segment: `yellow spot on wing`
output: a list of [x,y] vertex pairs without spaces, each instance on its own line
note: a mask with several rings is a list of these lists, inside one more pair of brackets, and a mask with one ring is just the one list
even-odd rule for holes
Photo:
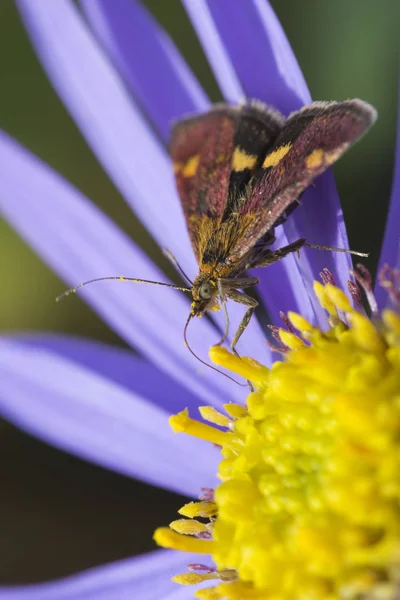
[[182,173],[184,177],[190,177],[194,176],[197,170],[199,163],[199,155],[194,155],[186,162],[183,168]]
[[256,164],[257,160],[257,156],[248,154],[244,151],[238,148],[236,148],[233,155],[232,162],[232,171],[242,171],[246,169],[252,169]]
[[282,160],[289,150],[291,146],[291,143],[289,143],[279,147],[275,150],[266,156],[263,164],[263,168],[274,167]]
[[307,168],[310,169],[314,169],[319,167],[323,164],[324,160],[324,151],[321,149],[315,149],[310,155],[305,158],[305,163]]

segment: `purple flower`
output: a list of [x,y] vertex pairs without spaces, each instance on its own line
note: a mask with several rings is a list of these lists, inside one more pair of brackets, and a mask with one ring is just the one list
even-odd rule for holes
[[[182,343],[182,331],[189,309],[188,299],[173,290],[104,282],[101,289],[86,288],[81,295],[124,340],[141,353],[142,357],[92,342],[60,336],[28,335],[0,339],[1,414],[23,429],[67,451],[132,477],[194,497],[202,486],[213,486],[218,454],[196,440],[170,434],[168,415],[185,407],[244,400],[243,389],[199,366]],[[192,276],[197,271],[175,187],[166,145],[171,121],[187,113],[204,110],[210,102],[171,41],[136,0],[80,0],[79,8],[71,1],[17,0],[17,5],[34,46],[50,79],[96,156],[120,192],[160,245],[172,250],[184,270]],[[104,275],[124,275],[167,281],[164,275],[122,231],[72,185],[0,131],[0,206],[2,214],[68,285]],[[225,0],[220,2],[183,0],[226,101],[235,102],[248,95],[273,105],[286,114],[310,101],[309,91],[280,25],[266,0]],[[152,554],[104,567],[59,582],[22,588],[0,590],[0,599],[56,599],[191,598],[194,590],[177,587],[169,578],[197,558],[158,550]],[[345,287],[351,265],[349,255],[320,253],[307,250],[298,262],[293,255],[263,271],[259,291],[273,320],[277,321],[279,311],[297,311],[313,323],[323,323],[323,312],[312,292],[312,284],[322,267],[328,267],[340,287]],[[278,232],[279,247],[303,236],[316,244],[346,247],[347,239],[338,197],[331,173],[326,173],[305,193],[303,205]],[[397,266],[399,259],[398,237],[400,168],[397,164],[391,212],[381,261]],[[270,365],[272,359],[255,318],[240,342],[240,350]],[[219,335],[210,322],[195,321],[190,332],[192,344],[202,356]],[[243,308],[232,305],[229,313],[234,324],[239,319]]]

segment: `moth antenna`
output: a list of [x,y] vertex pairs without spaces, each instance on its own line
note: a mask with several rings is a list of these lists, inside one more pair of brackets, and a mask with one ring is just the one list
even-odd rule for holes
[[162,252],[167,259],[172,263],[192,287],[193,283],[184,271],[171,251],[166,248],[162,248]]
[[368,258],[369,257],[369,253],[363,253],[356,251],[340,248],[327,246],[323,246],[306,243],[304,243],[304,246],[307,247],[325,251],[332,251],[346,253],[351,254],[356,256]]
[[188,349],[193,356],[201,363],[211,369],[220,374],[224,376],[238,385],[242,387],[246,387],[246,384],[242,384],[227,374],[221,371],[212,365],[208,363],[202,359],[193,351],[188,342],[187,335],[187,331],[189,323],[193,315],[190,313],[185,325],[184,330],[184,338],[185,344]]
[[112,280],[123,281],[127,281],[139,284],[157,285],[170,288],[181,291],[187,292],[191,292],[191,288],[182,287],[160,282],[142,279],[132,278],[121,276],[112,276],[106,277],[92,279],[82,283],[74,287],[68,289],[58,296],[56,298],[56,302],[58,302],[68,295],[75,293],[81,288],[93,283],[104,281]]

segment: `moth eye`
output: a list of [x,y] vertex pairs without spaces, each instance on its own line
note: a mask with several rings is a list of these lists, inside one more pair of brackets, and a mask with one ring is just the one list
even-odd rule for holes
[[213,290],[212,286],[208,283],[202,283],[199,289],[199,294],[202,299],[209,299],[211,298],[213,294]]

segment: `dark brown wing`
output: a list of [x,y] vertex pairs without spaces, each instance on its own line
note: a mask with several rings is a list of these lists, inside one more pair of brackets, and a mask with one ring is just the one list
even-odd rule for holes
[[245,194],[241,197],[237,207],[239,215],[238,224],[242,223],[241,234],[236,243],[231,249],[227,263],[231,265],[237,264],[243,256],[247,254],[257,241],[273,228],[310,183],[333,163],[355,142],[363,135],[376,119],[376,111],[368,104],[360,100],[350,100],[342,102],[315,102],[290,116],[281,132],[267,154],[260,168],[255,171]]
[[216,231],[220,223],[231,212],[231,200],[242,194],[252,175],[262,164],[267,151],[276,138],[284,121],[278,113],[266,110],[257,103],[250,103],[238,108],[223,105],[215,105],[208,113],[181,121],[173,127],[170,151],[173,160],[177,186],[192,243],[198,262],[202,264],[209,239]]

